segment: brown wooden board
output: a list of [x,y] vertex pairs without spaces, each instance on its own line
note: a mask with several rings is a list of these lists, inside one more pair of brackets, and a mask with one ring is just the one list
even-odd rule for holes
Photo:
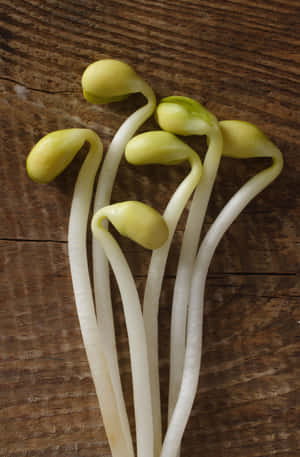
[[[1,264],[0,349],[0,457],[104,457],[110,454],[84,350],[75,309],[67,253],[67,225],[74,181],[84,153],[51,185],[38,185],[30,181],[25,170],[26,157],[33,144],[43,135],[53,130],[72,127],[92,127],[101,137],[106,149],[114,133],[125,118],[145,101],[140,95],[130,97],[126,102],[96,107],[87,103],[81,93],[80,78],[85,67],[95,60],[106,57],[124,59],[151,84],[158,98],[175,94],[190,96],[205,104],[220,119],[243,119],[260,126],[283,152],[285,163],[282,175],[247,207],[222,240],[211,265],[206,289],[203,360],[197,398],[183,441],[182,457],[204,455],[208,457],[297,457],[300,453],[300,400],[299,211],[299,111],[300,73],[299,6],[297,0],[247,1],[199,1],[65,0],[0,0],[0,38],[1,42],[0,85],[1,158],[0,177],[1,220],[0,229]],[[168,167],[154,166],[135,168],[122,160],[112,200],[139,199],[163,211],[170,197],[187,172],[187,166]],[[170,306],[178,256],[187,209],[178,226],[167,266],[160,308],[160,357],[161,387],[165,428],[167,400]],[[205,222],[205,231],[235,190],[268,162],[256,160],[244,162],[223,158]],[[116,285],[113,280],[113,295],[121,372],[132,430],[134,426],[130,365],[122,308]],[[142,295],[150,254],[129,241],[117,237],[126,254]],[[205,140],[194,138],[188,140],[204,157]],[[157,129],[156,120],[150,119],[140,130]]]

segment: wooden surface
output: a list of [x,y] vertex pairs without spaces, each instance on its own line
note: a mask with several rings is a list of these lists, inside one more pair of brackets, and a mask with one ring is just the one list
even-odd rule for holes
[[[33,144],[43,135],[55,129],[82,126],[95,129],[107,145],[121,122],[145,100],[140,96],[133,96],[125,103],[97,107],[87,104],[81,94],[80,79],[85,66],[103,57],[121,58],[131,64],[153,87],[158,97],[179,94],[193,97],[206,105],[220,119],[243,119],[259,125],[282,150],[286,162],[281,177],[251,203],[222,240],[210,269],[206,292],[203,366],[197,398],[183,443],[182,457],[295,457],[300,454],[300,381],[299,230],[299,125],[299,3],[295,0],[167,1],[95,0],[1,0],[1,39],[0,102],[1,142],[0,195],[2,210],[1,227],[0,388],[0,457],[93,457],[110,456],[82,343],[74,305],[67,254],[67,223],[74,179],[79,167],[79,160],[50,186],[35,185],[26,176],[25,159]],[[113,200],[139,199],[162,210],[186,171],[186,167],[130,167],[123,161],[113,194]],[[236,188],[263,166],[261,162],[239,162],[224,158],[209,208],[206,229]],[[161,300],[160,324],[162,395],[164,414],[166,410],[168,376],[168,339],[171,295],[179,246],[184,222],[183,218],[176,233]],[[133,415],[127,341],[118,293],[114,291],[120,362],[131,424]],[[144,285],[149,255],[128,241],[120,240],[136,277],[140,292]],[[203,155],[205,142],[195,139],[191,142]],[[149,120],[143,129],[156,128],[155,120]]]

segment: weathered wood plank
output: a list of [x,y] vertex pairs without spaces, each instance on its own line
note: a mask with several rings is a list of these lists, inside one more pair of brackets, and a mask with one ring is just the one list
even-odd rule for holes
[[[181,1],[81,0],[15,0],[1,0],[0,137],[0,195],[3,217],[0,226],[1,269],[0,310],[0,457],[92,457],[110,455],[82,343],[74,305],[67,255],[67,224],[74,180],[84,153],[55,183],[47,186],[36,185],[27,178],[25,168],[26,155],[36,141],[51,130],[70,127],[88,127],[98,131],[106,148],[121,122],[145,100],[140,96],[130,97],[126,103],[95,107],[85,102],[81,94],[80,75],[89,62],[104,57],[114,57],[126,60],[152,85],[159,98],[176,93],[193,97],[202,102],[221,119],[238,118],[258,124],[283,151],[286,165],[280,178],[251,203],[222,240],[210,268],[206,294],[203,366],[197,398],[184,440],[182,456],[263,457],[296,457],[300,451],[299,354],[300,350],[299,273],[299,116],[299,6],[296,0],[210,2],[206,0]],[[187,167],[131,167],[122,161],[112,200],[139,199],[162,211],[175,188],[187,172]],[[163,409],[165,414],[167,398],[170,305],[179,248],[185,221],[184,216],[178,227],[167,268],[160,308],[161,372]],[[205,225],[205,231],[237,187],[269,162],[265,161],[241,162],[223,159]],[[119,295],[113,280],[113,292],[121,371],[132,428],[133,410],[127,338]],[[142,295],[150,255],[129,241],[118,238],[129,260]],[[204,156],[205,140],[187,139]],[[144,130],[158,128],[153,118],[143,126]]]
[[[90,456],[106,450],[104,433],[82,343],[73,301],[65,243],[1,242],[1,254],[5,260],[7,280],[1,292],[1,320],[2,334],[1,371],[1,409],[2,445],[0,455],[27,455],[22,452],[40,449],[47,455],[57,449],[62,456],[66,445],[73,449],[90,444]],[[272,439],[273,446],[277,446],[281,436],[290,444],[296,430],[293,425],[300,413],[299,406],[292,401],[299,389],[298,346],[300,315],[295,277],[274,276],[268,275],[263,278],[263,288],[259,276],[219,275],[209,277],[205,317],[205,347],[199,393],[184,444],[184,452],[188,453],[204,448],[210,456],[216,445],[216,435],[219,440],[218,445],[229,440],[233,448],[249,439],[254,450],[270,444],[265,442],[269,433],[275,434]],[[170,295],[173,280],[168,280],[163,294],[160,317],[161,325],[161,368],[164,409],[166,405]],[[132,413],[132,406],[127,341],[120,300],[115,289],[116,325],[120,355],[120,362],[129,409]],[[267,419],[280,407],[274,424]],[[144,279],[139,279],[138,284],[141,292]]]

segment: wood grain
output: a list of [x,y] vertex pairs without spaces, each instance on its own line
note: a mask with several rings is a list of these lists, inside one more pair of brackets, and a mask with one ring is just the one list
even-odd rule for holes
[[[106,148],[119,125],[130,113],[144,102],[142,96],[133,96],[125,103],[97,107],[87,104],[81,95],[80,78],[83,70],[90,62],[105,57],[121,58],[131,64],[153,86],[158,98],[176,93],[190,96],[205,104],[220,119],[243,119],[259,125],[284,153],[285,165],[283,175],[247,207],[222,240],[210,268],[206,292],[203,364],[197,397],[183,442],[182,456],[231,457],[297,457],[300,453],[300,398],[299,215],[299,126],[299,75],[300,71],[299,6],[297,0],[247,1],[196,0],[173,2],[165,0],[101,0],[44,0],[0,0],[0,30],[1,52],[0,78],[1,166],[0,170],[2,218],[0,226],[1,269],[0,310],[0,457],[93,457],[110,455],[82,342],[75,310],[67,256],[67,224],[74,180],[84,154],[54,183],[44,187],[34,184],[26,176],[25,159],[32,145],[43,135],[52,130],[71,127],[89,127],[98,132]],[[112,200],[138,199],[163,210],[172,193],[188,171],[186,167],[132,167],[122,161]],[[160,307],[160,361],[164,425],[167,405],[170,305],[178,256],[187,210],[178,226],[167,267]],[[261,161],[241,162],[223,158],[205,224],[205,231],[229,198],[242,183],[269,162]],[[131,426],[134,430],[131,381],[127,339],[119,294],[114,281],[113,292],[120,364]],[[142,295],[150,255],[129,241],[118,238],[129,260]],[[193,138],[188,140],[203,156],[206,142]],[[143,126],[143,130],[158,128],[152,118]]]

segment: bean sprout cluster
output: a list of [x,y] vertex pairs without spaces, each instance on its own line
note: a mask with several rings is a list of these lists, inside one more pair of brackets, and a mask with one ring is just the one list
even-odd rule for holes
[[[136,453],[138,457],[177,457],[196,393],[201,365],[204,295],[208,269],[214,253],[223,235],[249,202],[274,180],[282,170],[283,161],[281,152],[258,127],[242,120],[228,120],[220,121],[200,103],[187,97],[173,96],[162,99],[157,106],[153,90],[130,66],[118,60],[104,59],[93,63],[87,67],[82,76],[83,97],[89,102],[102,104],[122,100],[135,93],[143,94],[147,103],[127,118],[116,133],[103,159],[98,181],[95,186],[95,179],[102,160],[103,148],[100,138],[93,130],[76,128],[56,131],[45,135],[32,149],[27,158],[27,170],[30,178],[39,183],[49,183],[68,166],[85,143],[89,143],[89,150],[76,180],[69,218],[68,239],[69,259],[76,307],[83,340],[105,428],[113,457],[134,457],[135,453],[120,377],[109,275],[109,263],[116,278],[121,295],[128,337],[133,385],[136,437]],[[175,165],[184,161],[189,162],[189,172],[173,194],[161,216],[154,208],[136,200],[111,204],[111,192],[123,154],[132,165]],[[183,211],[191,198],[191,202],[182,242],[173,293],[170,338],[170,371],[167,430],[163,437],[162,430],[158,350],[158,310],[165,268],[175,230]],[[201,231],[221,159],[227,156],[238,159],[268,157],[272,159],[271,165],[247,181],[226,204],[201,240]],[[134,278],[121,248],[108,229],[108,222],[112,224],[120,234],[131,239],[152,252],[143,300],[139,297]],[[203,164],[195,151],[178,136],[206,135],[208,145]],[[94,194],[94,204],[91,228],[93,235],[93,289],[88,266],[87,245],[88,219]],[[139,128],[153,113],[160,129],[136,135]]]

